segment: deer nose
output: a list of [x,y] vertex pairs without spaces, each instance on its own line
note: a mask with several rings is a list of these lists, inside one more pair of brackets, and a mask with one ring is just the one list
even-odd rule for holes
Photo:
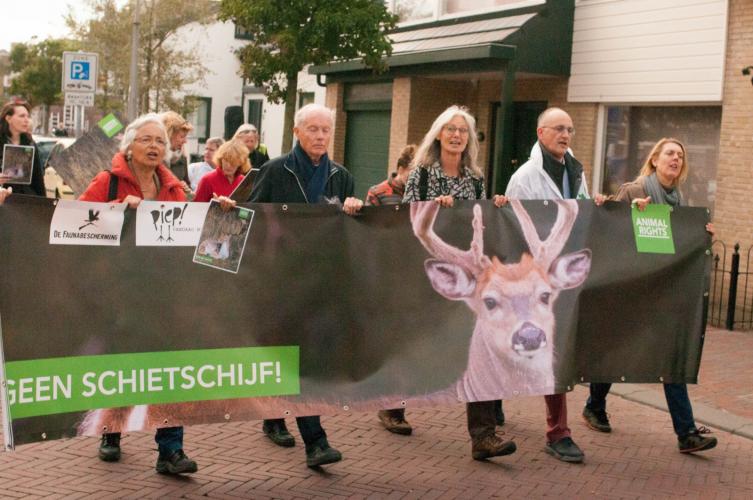
[[546,335],[541,329],[526,321],[522,326],[512,337],[512,347],[516,352],[537,350],[542,347],[546,346]]

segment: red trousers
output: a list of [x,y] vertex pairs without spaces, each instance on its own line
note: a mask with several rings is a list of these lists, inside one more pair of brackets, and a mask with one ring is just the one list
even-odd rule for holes
[[571,432],[567,423],[567,404],[566,393],[550,395],[545,396],[547,425],[546,435],[547,441],[553,443],[565,437],[571,436]]

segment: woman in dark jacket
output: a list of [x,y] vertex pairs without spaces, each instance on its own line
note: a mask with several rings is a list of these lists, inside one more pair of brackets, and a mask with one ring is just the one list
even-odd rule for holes
[[34,154],[31,180],[31,184],[14,184],[6,182],[7,178],[0,175],[0,185],[6,188],[12,188],[13,193],[41,196],[46,196],[43,167],[39,158],[39,153],[31,135],[31,108],[27,101],[15,100],[5,104],[0,111],[0,161],[1,163],[6,145],[30,146],[34,148]]
[[[686,180],[688,173],[688,160],[685,147],[679,140],[671,138],[663,138],[655,144],[648,156],[638,176],[634,181],[622,184],[613,200],[635,203],[641,211],[650,203],[678,206],[685,205],[678,187]],[[664,383],[664,390],[668,408],[677,437],[680,452],[689,453],[711,449],[717,445],[717,438],[704,436],[708,430],[704,427],[696,428],[686,383]],[[606,411],[606,397],[611,387],[610,383],[591,383],[590,394],[582,415],[590,428],[603,432],[610,432],[611,428]],[[710,222],[705,229],[713,235],[713,226]]]

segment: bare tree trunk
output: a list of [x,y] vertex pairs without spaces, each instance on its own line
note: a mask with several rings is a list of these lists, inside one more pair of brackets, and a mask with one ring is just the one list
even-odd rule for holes
[[291,150],[292,148],[294,117],[296,111],[297,99],[297,73],[286,75],[287,83],[287,90],[285,100],[284,122],[283,131],[282,152],[283,154]]

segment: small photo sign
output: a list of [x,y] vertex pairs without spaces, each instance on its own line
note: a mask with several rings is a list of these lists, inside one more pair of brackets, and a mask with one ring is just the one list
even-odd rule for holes
[[670,215],[671,209],[669,205],[659,204],[649,204],[642,212],[635,206],[632,207],[632,219],[636,243],[637,251],[641,253],[650,253],[671,254],[675,254],[675,248],[673,240]]
[[35,150],[33,146],[27,146],[6,144],[3,148],[2,168],[0,170],[0,176],[5,178],[4,182],[15,184],[31,184],[33,165]]
[[211,200],[194,255],[193,262],[237,274],[239,268],[254,215],[254,210],[236,207],[226,212],[221,209],[217,201]]

